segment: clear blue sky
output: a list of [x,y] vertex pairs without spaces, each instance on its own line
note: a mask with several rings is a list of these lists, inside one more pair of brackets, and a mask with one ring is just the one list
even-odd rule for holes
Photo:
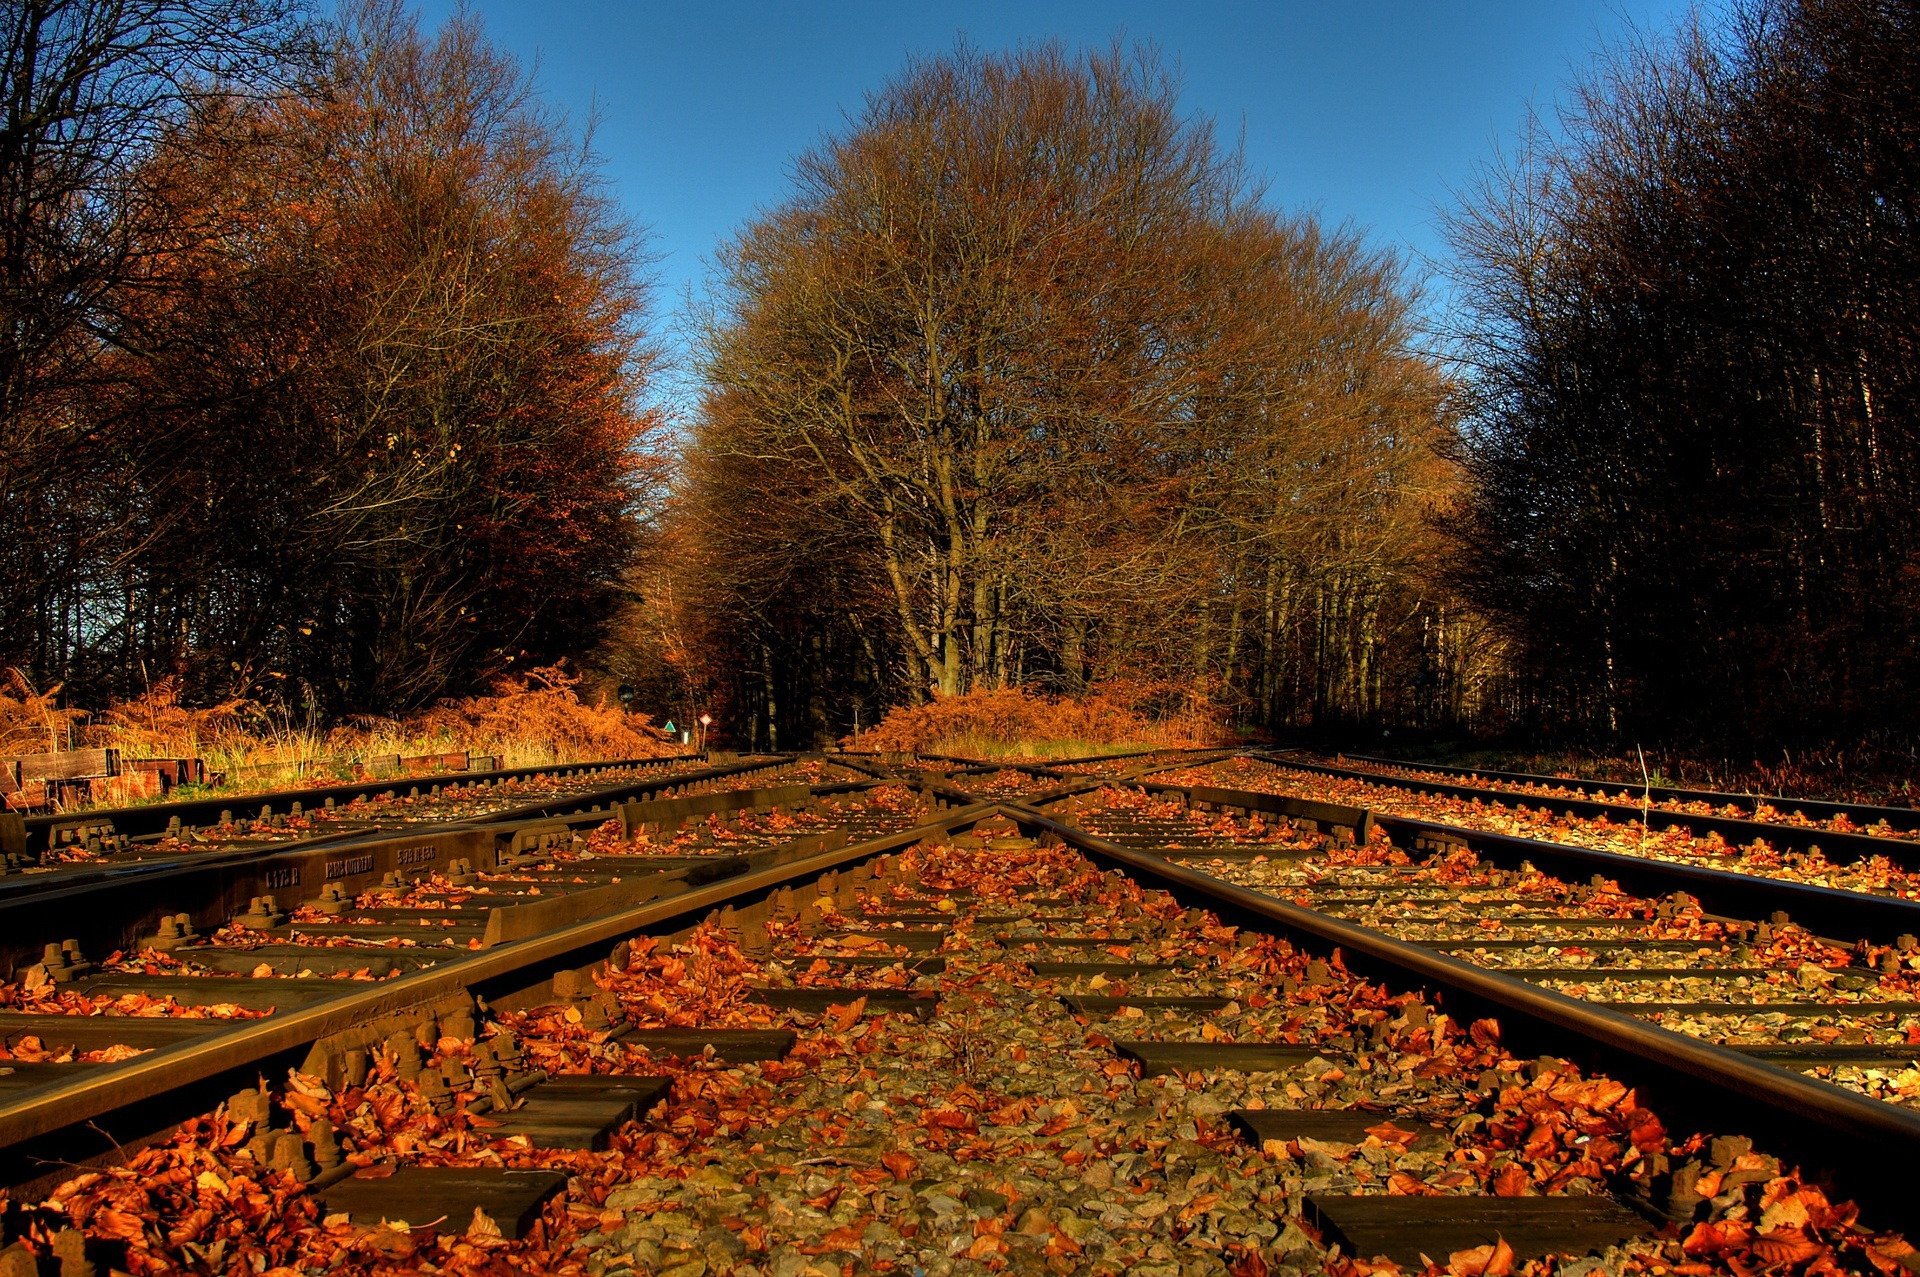
[[[791,159],[841,124],[912,55],[943,52],[961,35],[986,51],[1052,37],[1079,46],[1105,46],[1116,34],[1157,44],[1182,77],[1186,108],[1214,119],[1225,142],[1244,133],[1246,157],[1278,205],[1361,227],[1376,244],[1432,257],[1441,253],[1434,212],[1497,139],[1509,138],[1530,102],[1549,107],[1599,43],[1627,29],[1665,30],[1689,7],[1678,0],[1274,0],[1263,3],[929,3],[904,0],[850,3],[619,3],[614,0],[467,0],[493,40],[532,67],[546,100],[578,122],[597,115],[596,147],[630,216],[653,232],[662,324],[687,289],[700,289],[714,246],[756,211],[786,197]],[[458,0],[417,0],[429,25],[444,19]]]

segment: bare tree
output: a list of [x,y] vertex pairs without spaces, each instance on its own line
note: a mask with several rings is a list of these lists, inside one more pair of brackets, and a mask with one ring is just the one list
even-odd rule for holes
[[1872,0],[1758,0],[1620,49],[1575,98],[1557,145],[1535,129],[1517,159],[1469,190],[1453,223],[1464,309],[1457,334],[1473,392],[1467,455],[1475,482],[1460,523],[1464,588],[1520,643],[1530,675],[1521,710],[1576,729],[1764,742],[1907,728],[1920,677],[1910,577],[1920,551],[1920,436],[1915,433],[1915,223],[1920,97],[1910,66],[1920,32],[1912,6]]
[[754,718],[810,734],[849,720],[848,707],[1035,680],[1070,690],[1121,678],[1177,696],[1238,697],[1263,721],[1369,714],[1402,704],[1390,650],[1419,650],[1423,597],[1406,584],[1423,491],[1450,482],[1433,449],[1446,430],[1445,389],[1432,364],[1414,353],[1399,266],[1346,235],[1268,213],[1235,158],[1177,109],[1175,86],[1149,52],[1073,56],[1046,46],[996,58],[968,51],[917,64],[872,98],[852,128],[799,160],[794,198],[744,230],[721,254],[721,307],[706,329],[708,393],[692,444],[683,512],[711,551],[688,560],[715,575],[716,641],[743,646],[741,696]]
[[99,564],[113,526],[115,463],[102,457],[98,359],[126,340],[116,307],[117,291],[137,269],[141,233],[160,215],[141,177],[141,167],[162,134],[215,101],[252,100],[278,92],[303,68],[307,31],[294,0],[19,0],[0,13],[0,596],[9,601],[0,625],[0,659],[62,678],[65,652],[90,624],[81,583]]

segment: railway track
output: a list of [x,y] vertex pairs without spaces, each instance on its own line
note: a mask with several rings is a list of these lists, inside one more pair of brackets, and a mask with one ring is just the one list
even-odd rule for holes
[[1362,806],[1381,813],[1664,861],[1797,881],[1852,893],[1920,900],[1920,845],[1907,838],[1716,815],[1646,809],[1613,803],[1529,794],[1456,782],[1413,778],[1289,758],[1243,754],[1204,773],[1193,769],[1179,774],[1179,779],[1300,794]]
[[711,766],[702,755],[681,755],[659,758],[564,764],[367,781],[258,793],[242,793],[126,807],[10,816],[3,833],[8,869],[16,870],[283,843],[300,839],[478,817],[640,778],[688,774]]
[[1472,784],[1549,796],[1587,798],[1628,806],[1654,803],[1667,810],[1728,815],[1760,821],[1804,823],[1822,822],[1838,828],[1920,837],[1920,809],[1774,795],[1730,792],[1651,784],[1639,784],[1488,769],[1472,769],[1362,755],[1347,755],[1346,761],[1368,770],[1389,774],[1462,780]]
[[[1194,808],[1190,791],[1104,791],[1104,806],[1081,814],[1078,825],[1096,836],[1144,847],[1340,921],[1371,926],[1397,939],[1767,1060],[1867,1092],[1862,1070],[1905,1072],[1908,1093],[1880,1092],[1908,1106],[1920,1105],[1920,1073],[1913,1068],[1920,1025],[1920,965],[1914,949],[1841,946],[1768,910],[1757,919],[1711,914],[1684,891],[1662,897],[1633,895],[1602,876],[1570,883],[1527,864],[1508,870],[1461,845],[1431,845],[1407,855],[1382,840],[1322,848],[1258,817],[1259,795],[1205,790],[1206,811]],[[1792,904],[1796,887],[1785,883],[1772,904]]]
[[[34,817],[25,826],[25,851],[8,855],[0,877],[0,900],[136,873],[147,873],[204,862],[239,863],[322,846],[343,846],[403,833],[423,834],[480,823],[509,821],[587,809],[669,790],[695,789],[778,767],[800,767],[791,756],[749,758],[716,765],[699,756],[459,775],[419,784],[356,785]],[[845,770],[811,762],[803,766],[815,777]],[[235,815],[241,803],[250,815]]]
[[[181,890],[222,892],[188,935],[163,901],[115,923],[174,943],[66,953],[43,924],[0,995],[0,1154],[16,1206],[2,1217],[15,1256],[64,1254],[122,1266],[481,1267],[537,1254],[543,1267],[642,1272],[1023,1271],[1263,1272],[1338,1267],[1356,1254],[1496,1273],[1531,1253],[1603,1254],[1609,1264],[1737,1270],[1789,1243],[1857,1264],[1900,1263],[1904,1243],[1871,1233],[1775,1159],[1792,1156],[1893,1224],[1920,1136],[1920,1116],[1714,1043],[1694,1039],[1447,950],[1445,902],[1486,909],[1521,942],[1536,919],[1489,896],[1614,922],[1669,903],[1578,891],[1441,846],[1386,862],[1367,812],[1243,793],[1237,804],[1149,780],[1000,769],[723,789],[573,814],[489,823],[295,853],[321,868],[263,901],[203,864]],[[1389,891],[1432,903],[1434,933],[1415,940],[1371,928]],[[1737,942],[1727,922],[1669,908],[1661,918],[1703,945]],[[1777,941],[1817,966],[1841,958],[1792,927]],[[1002,776],[1011,798],[967,788]]]
[[[307,787],[119,807],[7,816],[5,849],[13,858],[12,868],[58,857],[144,852],[170,834],[174,841],[201,841],[219,833],[225,842],[247,837],[293,837],[308,826],[286,833],[286,823],[299,813],[312,823],[347,819],[338,807],[359,807],[364,817],[378,815],[380,803],[396,803],[402,788],[418,804],[420,784],[427,786],[436,807],[459,801],[462,794],[491,789],[513,794],[531,790],[535,798],[587,783],[611,783],[611,778],[695,769],[706,761],[698,755],[678,755],[664,759],[627,759],[608,762],[561,762],[538,768],[510,768]],[[255,805],[262,805],[266,815],[255,829]],[[94,850],[85,846],[90,836],[103,842]],[[109,847],[109,839],[126,847]]]

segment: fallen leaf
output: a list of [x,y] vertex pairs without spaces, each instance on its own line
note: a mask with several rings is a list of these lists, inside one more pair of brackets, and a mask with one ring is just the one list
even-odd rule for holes
[[867,997],[863,995],[849,1004],[833,1004],[828,1007],[826,1018],[835,1032],[844,1033],[851,1029],[864,1012],[867,1004]]
[[1531,1180],[1525,1168],[1517,1163],[1509,1162],[1498,1170],[1491,1178],[1490,1184],[1496,1197],[1516,1197],[1526,1195],[1531,1184]]
[[1417,1132],[1403,1129],[1396,1126],[1389,1120],[1364,1129],[1366,1134],[1386,1144],[1410,1145],[1413,1140],[1417,1138]]
[[1511,1246],[1501,1237],[1495,1243],[1449,1254],[1446,1271],[1453,1277],[1507,1277],[1512,1272],[1516,1257]]
[[1808,1236],[1798,1228],[1777,1230],[1755,1238],[1751,1246],[1752,1255],[1770,1265],[1781,1265],[1806,1261],[1822,1253],[1824,1249],[1823,1245]]

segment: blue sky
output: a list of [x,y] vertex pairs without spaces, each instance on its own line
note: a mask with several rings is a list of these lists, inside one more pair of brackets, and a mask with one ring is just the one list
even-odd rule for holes
[[[713,248],[753,213],[786,197],[792,158],[843,122],[912,55],[943,52],[961,35],[987,51],[1053,37],[1076,46],[1105,46],[1116,35],[1157,44],[1180,74],[1187,110],[1212,117],[1226,142],[1243,135],[1250,168],[1264,177],[1274,204],[1358,226],[1378,245],[1432,257],[1442,253],[1434,213],[1497,141],[1511,135],[1530,102],[1548,108],[1599,44],[1629,29],[1665,30],[1688,8],[1675,0],[1271,0],[1267,3],[843,3],[617,3],[612,0],[466,0],[493,40],[531,66],[543,96],[578,124],[597,116],[595,144],[614,189],[633,219],[652,232],[662,325],[688,289],[700,289]],[[452,11],[457,0],[419,0],[418,11],[432,25]]]

